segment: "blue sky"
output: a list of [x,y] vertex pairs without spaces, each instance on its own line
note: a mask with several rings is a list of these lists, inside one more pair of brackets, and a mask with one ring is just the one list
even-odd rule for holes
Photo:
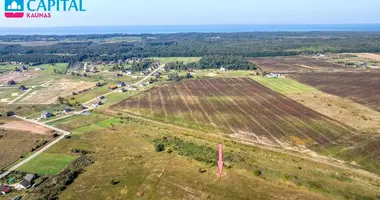
[[[0,22],[0,27],[31,27],[42,26],[46,27],[57,26],[94,26],[117,25],[164,25],[217,24],[341,24],[364,23],[380,23],[380,0],[308,0],[82,0],[87,12],[73,13],[52,12],[52,19],[7,19],[1,13]],[[4,12],[4,3],[0,3],[1,12]]]

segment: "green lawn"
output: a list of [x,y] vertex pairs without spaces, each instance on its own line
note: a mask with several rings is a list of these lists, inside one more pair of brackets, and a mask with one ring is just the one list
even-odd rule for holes
[[184,62],[184,64],[185,64],[193,62],[199,62],[201,58],[202,57],[152,57],[149,59],[157,60],[164,63],[177,62],[177,61],[180,62]]
[[252,79],[265,86],[277,92],[282,93],[290,93],[309,92],[313,92],[317,91],[316,89],[300,83],[294,80],[287,78],[269,78],[258,76],[253,76]]
[[18,65],[14,65],[2,63],[0,63],[0,73],[9,72],[7,71],[12,71],[17,67],[21,68],[20,67],[22,66]]
[[67,165],[75,159],[75,157],[63,154],[57,154],[43,153],[38,156],[16,170],[31,173],[35,173],[41,175],[50,176],[55,175],[62,171]]

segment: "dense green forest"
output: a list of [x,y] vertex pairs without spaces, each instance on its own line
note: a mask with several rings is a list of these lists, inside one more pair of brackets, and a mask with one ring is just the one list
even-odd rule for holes
[[229,55],[225,56],[215,55],[209,55],[207,56],[203,56],[199,62],[198,63],[194,62],[185,64],[182,62],[175,62],[167,63],[165,67],[167,68],[165,69],[183,70],[196,69],[215,69],[224,68],[228,70],[252,70],[257,68],[254,64],[248,62],[248,60],[241,56],[233,56]]
[[[125,35],[120,34],[106,35],[53,36],[0,36],[0,62],[9,61],[52,63],[63,62],[72,62],[88,60],[94,60],[111,61],[136,57],[171,57],[175,56],[196,57],[201,57],[207,55],[225,55],[249,57],[270,56],[287,56],[303,54],[310,54],[331,52],[335,53],[350,52],[380,52],[380,32],[255,32],[251,33],[192,33]],[[124,41],[107,43],[95,42],[101,39],[123,38],[124,37],[140,37],[142,41]],[[50,41],[52,45],[27,45],[23,46],[18,42],[37,42],[40,41]]]

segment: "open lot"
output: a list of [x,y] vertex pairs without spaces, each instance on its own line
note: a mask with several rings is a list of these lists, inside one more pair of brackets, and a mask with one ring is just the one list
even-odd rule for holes
[[36,104],[51,104],[56,103],[58,97],[66,97],[72,95],[73,92],[77,92],[94,87],[96,84],[94,83],[81,81],[77,82],[69,80],[54,80],[46,85],[46,87],[44,87],[38,90],[34,90],[29,93],[19,100],[18,99],[17,103]]
[[137,96],[119,103],[113,108],[119,111],[125,111],[163,121],[200,129],[227,134],[233,137],[243,138],[249,141],[268,145],[285,147],[322,145],[342,142],[355,135],[353,129],[301,105],[284,96],[277,93],[247,78],[230,78],[228,79],[218,79],[187,81],[179,83],[166,85],[152,89]]
[[75,157],[63,154],[55,154],[43,153],[21,167],[17,169],[19,171],[36,174],[44,176],[50,176],[55,175],[62,171],[67,165],[75,159]]
[[0,85],[7,85],[8,81],[14,80],[17,84],[18,83],[32,79],[39,77],[39,73],[38,71],[34,71],[30,70],[30,71],[20,73],[18,72],[11,72],[5,73],[0,75]]
[[359,72],[355,73],[341,72],[336,73],[311,73],[294,75],[293,77],[297,80],[303,83],[314,87],[324,92],[345,98],[350,99],[358,103],[369,107],[377,111],[380,111],[380,89],[379,85],[380,81],[380,72]]
[[0,132],[0,144],[1,148],[0,157],[0,169],[1,169],[15,162],[22,156],[27,154],[37,147],[45,143],[45,141],[50,141],[52,138],[52,136],[43,135],[39,134],[34,134],[30,132],[25,132],[13,130],[7,130],[1,127]]
[[250,58],[250,62],[255,63],[261,70],[265,72],[288,73],[304,72],[317,71],[331,71],[344,69],[344,66],[332,63],[326,62],[325,61],[309,57],[299,56],[293,57],[266,57]]
[[37,125],[33,123],[24,121],[11,121],[9,122],[4,124],[0,126],[0,128],[2,128],[8,130],[12,130],[19,131],[28,132],[36,134],[52,136],[52,131],[42,126]]

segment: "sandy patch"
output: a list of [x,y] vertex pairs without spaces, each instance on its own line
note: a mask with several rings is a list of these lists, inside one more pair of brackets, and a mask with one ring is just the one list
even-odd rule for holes
[[379,61],[380,61],[380,54],[364,53],[360,53],[356,54],[352,54],[355,55],[359,57],[372,60]]
[[36,134],[45,135],[51,135],[52,133],[53,132],[49,129],[42,126],[37,125],[29,122],[21,121],[11,121],[11,122],[1,125],[0,128],[1,128],[9,130],[13,130],[29,132]]
[[380,112],[375,111],[367,107],[343,98],[321,92],[314,92],[312,93],[291,93],[286,95],[294,100],[324,115],[339,121],[348,125],[358,130],[367,131],[380,131]]

